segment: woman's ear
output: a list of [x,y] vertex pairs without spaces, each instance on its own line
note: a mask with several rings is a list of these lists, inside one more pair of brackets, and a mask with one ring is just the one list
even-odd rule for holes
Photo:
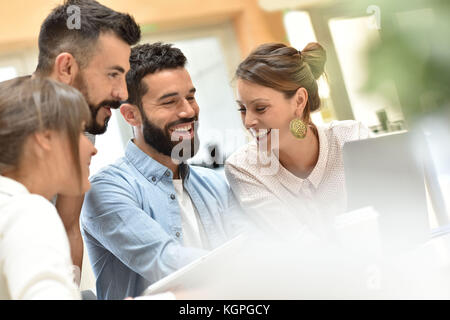
[[120,108],[120,111],[126,122],[132,126],[138,126],[142,124],[142,120],[140,112],[137,106],[127,103],[123,103]]
[[306,89],[302,87],[300,87],[296,92],[294,97],[295,99],[295,107],[296,105],[295,111],[296,117],[301,118],[303,118],[304,109],[305,109],[308,99],[308,93]]
[[50,130],[45,130],[43,131],[37,132],[33,134],[36,143],[37,143],[38,146],[44,150],[48,151],[51,150],[52,146],[53,132]]
[[79,71],[79,67],[77,62],[71,53],[63,52],[56,57],[53,71],[52,75],[59,81],[69,85],[73,85],[75,79]]
[[53,132],[49,130],[46,130],[42,131],[36,132],[30,137],[29,144],[30,148],[29,153],[31,153],[35,154],[38,158],[44,158],[46,153],[52,150]]

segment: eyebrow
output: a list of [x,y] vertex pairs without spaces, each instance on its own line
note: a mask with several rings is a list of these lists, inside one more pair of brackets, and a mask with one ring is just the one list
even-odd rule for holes
[[125,69],[120,66],[113,66],[108,69],[115,70],[121,73],[125,73]]
[[[165,94],[158,99],[158,101],[164,100],[164,99],[175,96],[179,95],[179,93],[177,92],[171,92],[173,93],[169,93]],[[196,88],[192,88],[189,92],[191,95],[191,93],[195,93],[196,92]]]
[[[255,99],[251,101],[250,101],[249,105],[255,104],[257,102],[267,102],[271,100],[267,99],[261,98],[257,98]],[[237,103],[240,104],[244,105],[244,103],[239,100],[236,100]]]

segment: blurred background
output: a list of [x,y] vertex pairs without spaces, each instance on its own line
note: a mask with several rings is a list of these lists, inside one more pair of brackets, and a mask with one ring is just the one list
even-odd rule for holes
[[[424,131],[437,185],[446,207],[450,207],[450,0],[357,0],[152,0],[100,0],[101,3],[116,10],[132,14],[141,25],[144,43],[160,41],[172,43],[183,51],[188,59],[188,68],[197,89],[197,97],[201,112],[199,134],[201,140],[200,151],[190,163],[220,170],[226,158],[249,139],[242,125],[235,101],[234,72],[240,61],[262,42],[281,42],[302,50],[307,43],[316,41],[322,44],[327,52],[326,77],[319,79],[319,90],[323,107],[311,117],[318,125],[337,120],[357,119],[367,125],[376,137],[403,131]],[[41,22],[61,0],[0,0],[0,81],[34,72],[38,59],[37,39]],[[91,166],[91,174],[122,156],[126,144],[132,136],[132,131],[116,109],[106,134],[97,137],[98,154],[94,157]],[[440,224],[430,215],[430,227],[436,227]]]

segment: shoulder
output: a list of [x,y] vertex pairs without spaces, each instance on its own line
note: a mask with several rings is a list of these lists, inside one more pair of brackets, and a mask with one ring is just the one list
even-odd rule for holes
[[279,160],[274,154],[268,155],[264,153],[259,154],[258,146],[255,140],[252,141],[243,146],[233,153],[225,162],[225,173],[228,180],[232,183],[240,180],[248,182],[249,181],[253,181],[251,182],[266,180],[264,177],[275,176],[279,174],[281,166],[279,164]]
[[229,203],[230,189],[227,181],[223,172],[224,171],[220,171],[211,169],[197,166],[190,166],[190,182],[194,187],[201,195],[205,199],[212,197],[211,199],[215,199],[220,202],[221,202],[223,207],[228,207]]
[[29,233],[30,234],[46,234],[50,229],[53,234],[59,233],[63,238],[65,235],[65,230],[61,219],[56,209],[52,203],[40,195],[32,194],[24,194],[12,197],[1,209],[2,213],[6,213],[6,221],[2,219],[3,221],[3,227],[13,232],[17,232],[19,234]]
[[4,207],[5,211],[13,213],[16,217],[29,215],[34,216],[48,216],[57,215],[56,209],[52,203],[43,197],[39,195],[35,194],[24,194],[11,197]]
[[63,227],[62,221],[54,205],[49,201],[43,197],[39,195],[35,194],[28,195],[26,200],[23,198],[23,202],[27,201],[23,206],[22,212],[28,212],[28,223],[31,223],[31,221],[35,221],[41,224],[52,225],[57,225]]
[[333,141],[339,142],[342,144],[349,141],[364,139],[369,138],[370,134],[369,130],[362,122],[354,120],[346,120],[342,121],[334,121],[322,127],[324,131],[331,143],[335,142]]
[[118,201],[134,203],[140,199],[139,194],[140,185],[137,176],[136,169],[129,164],[126,159],[120,158],[118,161],[103,168],[90,178],[91,188],[85,195],[82,212],[82,216],[89,213],[96,214],[99,212],[111,209]]
[[216,170],[211,169],[198,166],[190,166],[190,169],[192,177],[210,185],[219,187],[220,188],[227,188],[228,185],[224,176],[222,173]]
[[90,180],[92,186],[95,186],[107,183],[116,184],[122,184],[127,181],[134,180],[136,176],[136,168],[132,167],[126,158],[124,157],[118,159],[115,163],[108,165],[99,170],[96,174],[91,177]]
[[237,170],[252,171],[256,165],[256,161],[251,161],[250,159],[256,160],[258,155],[257,150],[257,145],[255,141],[252,141],[244,145],[239,148],[228,157],[225,163],[225,172],[228,173]]

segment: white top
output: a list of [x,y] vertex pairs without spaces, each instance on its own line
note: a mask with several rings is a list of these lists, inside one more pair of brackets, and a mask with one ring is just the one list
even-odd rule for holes
[[186,191],[183,186],[183,181],[180,179],[174,179],[173,182],[177,197],[180,208],[181,219],[182,223],[183,241],[184,245],[190,247],[203,248],[202,236],[204,236],[202,228],[200,224],[199,225],[199,220],[191,199],[189,195]]
[[25,186],[11,179],[0,176],[0,299],[81,299],[80,294],[73,277],[69,242],[62,222],[54,206],[47,200],[41,196],[29,193]]
[[324,126],[317,126],[319,141],[319,157],[316,165],[310,174],[306,179],[301,179],[290,172],[281,165],[276,157],[272,155],[271,162],[272,170],[268,170],[257,161],[258,153],[257,143],[253,141],[239,149],[228,158],[225,165],[225,172],[233,192],[245,210],[261,228],[284,235],[291,231],[295,233],[303,231],[327,232],[323,226],[330,226],[333,222],[335,215],[346,211],[346,197],[342,148],[345,142],[369,137],[369,129],[357,121],[347,120],[349,121],[334,121]]

